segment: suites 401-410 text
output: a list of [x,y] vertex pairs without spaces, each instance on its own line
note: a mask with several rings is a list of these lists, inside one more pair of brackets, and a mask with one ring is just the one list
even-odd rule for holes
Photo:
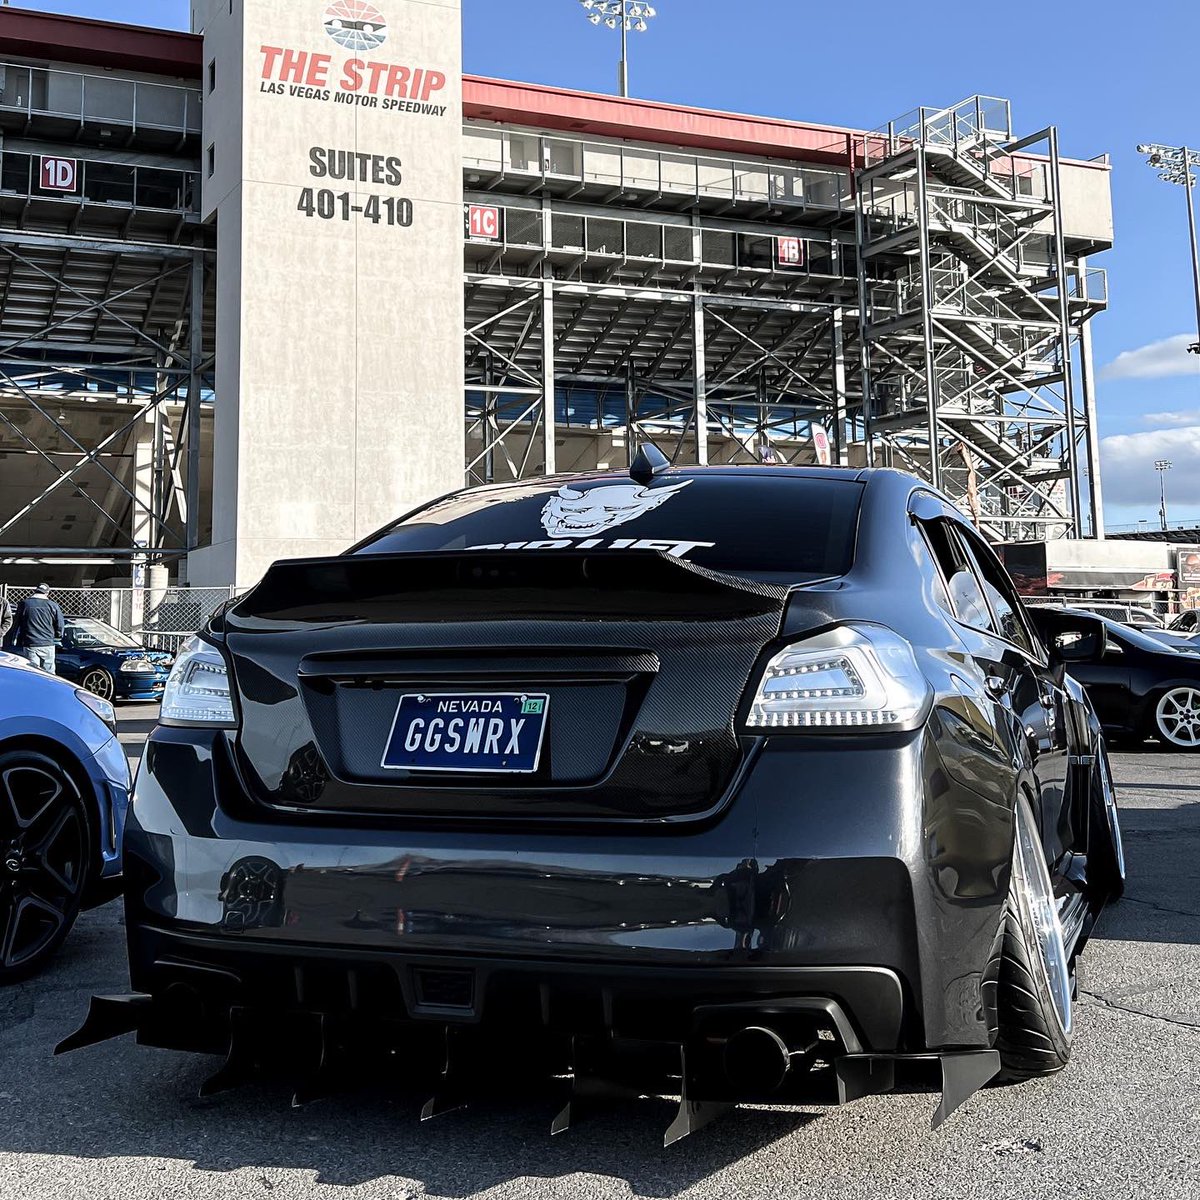
[[349,221],[353,218],[359,218],[377,225],[382,223],[391,226],[410,227],[413,222],[413,205],[410,199],[391,196],[357,196],[348,192],[337,193],[330,189],[304,188],[296,209],[309,218]]

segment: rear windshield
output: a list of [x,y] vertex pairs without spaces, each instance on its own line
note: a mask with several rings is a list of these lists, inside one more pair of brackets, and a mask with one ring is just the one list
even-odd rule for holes
[[450,497],[386,529],[353,551],[358,554],[477,550],[638,550],[663,552],[707,568],[760,579],[806,581],[846,574],[853,562],[862,485],[851,480],[777,475],[717,475],[704,478],[663,476],[644,487],[630,480],[610,477],[559,484],[543,480],[469,492]]

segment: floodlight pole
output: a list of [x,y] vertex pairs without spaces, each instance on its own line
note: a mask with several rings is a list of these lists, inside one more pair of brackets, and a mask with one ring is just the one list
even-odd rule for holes
[[1186,146],[1172,147],[1153,144],[1138,145],[1138,152],[1147,154],[1147,164],[1160,172],[1160,178],[1165,182],[1182,185],[1185,197],[1191,255],[1198,338],[1200,338],[1200,250],[1198,246],[1194,199],[1192,193],[1196,178],[1192,173],[1192,167],[1200,167],[1200,151],[1190,149]]
[[1166,472],[1173,468],[1173,463],[1167,460],[1156,460],[1155,468],[1159,475],[1160,481],[1160,514],[1161,528],[1163,532],[1168,532],[1167,505],[1165,495],[1165,482]]
[[1183,150],[1183,157],[1185,178],[1183,188],[1186,198],[1193,271],[1194,295],[1196,307],[1198,339],[1200,336],[1200,252],[1198,246],[1193,194],[1193,177],[1190,169],[1192,152],[1185,146]]
[[620,28],[621,51],[618,69],[618,94],[623,98],[629,98],[629,32],[646,32],[647,22],[657,16],[656,8],[642,0],[579,0],[592,25],[603,25],[610,29]]

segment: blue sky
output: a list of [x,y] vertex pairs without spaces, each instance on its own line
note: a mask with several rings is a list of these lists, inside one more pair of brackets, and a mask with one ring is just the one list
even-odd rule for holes
[[[652,0],[660,13],[648,33],[634,38],[631,83],[634,94],[657,100],[869,128],[922,104],[941,107],[977,92],[1010,98],[1019,134],[1058,123],[1063,153],[1077,158],[1112,155],[1116,248],[1092,263],[1109,270],[1110,310],[1093,323],[1105,465],[1106,508],[1110,523],[1156,519],[1159,489],[1152,462],[1164,456],[1176,464],[1168,479],[1172,518],[1200,517],[1200,358],[1182,351],[1196,327],[1183,191],[1161,182],[1134,151],[1139,141],[1200,145],[1200,100],[1194,66],[1200,39],[1200,5],[1191,0],[1036,0],[1011,0],[1001,5],[960,5],[859,0],[852,7],[791,0]],[[614,87],[618,35],[588,25],[576,0],[463,0],[466,71],[601,91]],[[24,0],[24,7],[182,28],[188,23],[187,0]]]

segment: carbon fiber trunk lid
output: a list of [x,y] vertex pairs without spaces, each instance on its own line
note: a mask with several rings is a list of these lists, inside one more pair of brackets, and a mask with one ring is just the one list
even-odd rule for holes
[[[788,590],[708,571],[662,554],[511,551],[414,554],[310,560],[277,564],[254,591],[227,611],[222,624],[241,716],[236,755],[250,791],[265,805],[296,811],[461,820],[521,819],[658,821],[706,815],[720,806],[745,754],[735,728],[736,710],[758,656],[779,631]],[[543,753],[535,771],[519,775],[386,769],[381,763],[403,695],[482,694],[506,690],[536,692],[550,698]]]

